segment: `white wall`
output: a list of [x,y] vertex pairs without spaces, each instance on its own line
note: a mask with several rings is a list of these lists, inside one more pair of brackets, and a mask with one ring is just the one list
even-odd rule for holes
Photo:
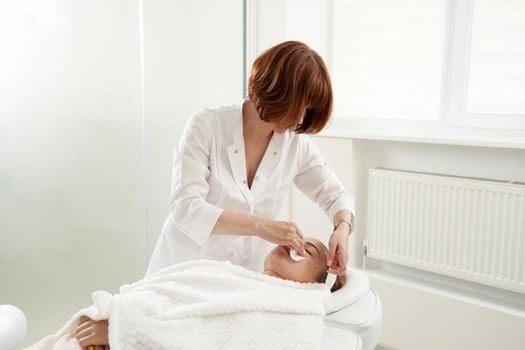
[[[525,298],[519,294],[451,279],[385,264],[367,258],[367,267],[372,287],[376,289],[382,301],[384,321],[380,344],[388,348],[407,350],[462,349],[522,349],[525,342]],[[525,178],[525,150],[520,149],[462,146],[416,142],[373,140],[343,137],[314,136],[313,138],[338,176],[354,195],[356,200],[356,230],[350,240],[350,266],[359,268],[363,266],[362,240],[366,237],[368,177],[368,168],[379,167],[518,181],[523,182]],[[259,37],[261,50],[285,40],[302,40],[318,51],[330,66],[329,44],[323,42],[318,33],[322,33],[322,26],[330,20],[324,9],[327,3],[308,1],[289,0],[263,2],[259,14]],[[320,209],[295,188],[290,195],[290,219],[298,223],[307,236],[314,236],[326,243],[329,237],[331,225]]]
[[[470,349],[522,349],[525,342],[525,298],[519,294],[444,277],[384,264],[367,259],[367,273],[383,304],[383,327],[380,343],[386,347],[405,350]],[[356,198],[356,230],[350,238],[349,260],[352,267],[363,268],[362,240],[366,236],[368,192],[368,169],[378,167],[440,173],[453,175],[482,177],[523,182],[525,178],[525,150],[515,149],[477,147],[323,137],[315,136],[314,140],[325,156],[328,163]],[[331,225],[320,209],[298,190],[293,189],[290,201],[290,219],[299,224],[305,234],[316,237],[326,244],[329,237]]]
[[[368,258],[367,265],[372,287],[376,289],[383,302],[384,323],[380,343],[404,350],[419,349],[522,349],[525,342],[525,298],[521,295],[471,283],[462,283],[456,280],[396,267],[391,264],[387,267]],[[351,169],[336,168],[338,175],[351,185],[356,198],[357,226],[354,239],[356,243],[350,250],[351,260],[357,268],[362,266],[362,252],[359,244],[366,235],[368,178],[368,168],[380,167],[456,175],[519,181],[525,181],[525,150],[517,149],[493,148],[372,140],[355,140],[317,137],[318,143],[331,164],[350,163]],[[306,211],[294,219],[301,223],[312,220],[313,213]],[[344,156],[332,151],[335,149],[345,149]]]
[[[372,287],[376,289],[383,303],[383,329],[380,341],[383,345],[403,350],[420,349],[522,349],[525,342],[525,300],[521,295],[471,283],[460,284],[450,279],[434,278],[429,274],[421,274],[423,278],[419,278],[410,271],[399,269],[395,272],[381,272],[382,265],[368,258],[367,265]],[[350,240],[349,259],[352,267],[363,267],[362,239],[366,236],[368,177],[368,168],[380,167],[507,180],[523,182],[525,178],[525,150],[416,143],[322,137],[316,136],[314,140],[321,150],[330,165],[356,198],[356,230]],[[297,222],[306,234],[318,237],[323,242],[327,242],[331,226],[324,214],[300,192],[295,189],[292,193],[290,205],[291,220]],[[396,271],[393,267],[389,265],[389,270]],[[427,284],[427,279],[435,281]]]

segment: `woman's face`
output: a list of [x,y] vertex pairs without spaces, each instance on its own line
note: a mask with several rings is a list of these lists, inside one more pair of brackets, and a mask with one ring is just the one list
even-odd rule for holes
[[306,243],[305,247],[306,253],[306,258],[299,261],[295,261],[291,258],[289,253],[291,248],[284,245],[280,245],[276,247],[266,256],[264,264],[265,273],[278,277],[299,282],[310,282],[314,283],[318,282],[318,276],[323,272],[328,271],[327,260],[328,251],[323,243],[313,238],[305,238]]

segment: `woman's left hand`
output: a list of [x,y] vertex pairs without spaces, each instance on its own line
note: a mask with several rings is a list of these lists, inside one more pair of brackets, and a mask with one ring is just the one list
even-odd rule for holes
[[109,348],[108,333],[108,320],[103,320],[97,321],[93,320],[86,316],[82,316],[79,321],[79,324],[76,328],[75,333],[75,337],[79,344],[82,349],[88,349],[89,345],[94,345],[96,349],[103,348],[101,349]]
[[348,243],[349,235],[348,231],[349,229],[347,225],[339,225],[337,229],[332,234],[329,241],[328,246],[329,251],[327,260],[328,259],[327,263],[330,268],[328,272],[339,275],[345,272],[348,260]]

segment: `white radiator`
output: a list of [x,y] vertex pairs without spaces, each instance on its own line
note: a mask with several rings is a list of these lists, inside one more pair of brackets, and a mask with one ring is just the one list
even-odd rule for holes
[[368,228],[366,250],[368,257],[396,263],[493,286],[525,294],[525,184],[500,181],[449,176],[383,169],[369,169]]

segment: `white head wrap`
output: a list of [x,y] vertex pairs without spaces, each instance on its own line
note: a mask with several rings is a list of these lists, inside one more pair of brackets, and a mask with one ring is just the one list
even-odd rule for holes
[[325,281],[325,285],[330,289],[332,288],[337,278],[337,275],[332,273],[327,273],[327,276]]

